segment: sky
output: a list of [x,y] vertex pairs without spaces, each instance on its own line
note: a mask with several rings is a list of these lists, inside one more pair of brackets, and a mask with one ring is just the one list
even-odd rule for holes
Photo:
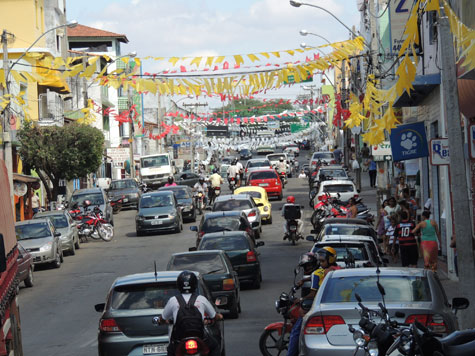
[[[325,43],[320,38],[312,36],[301,36],[298,30],[303,29],[319,34],[332,42],[348,39],[348,31],[334,19],[322,10],[306,6],[296,8],[290,5],[288,0],[80,0],[68,0],[67,5],[67,20],[76,20],[81,24],[126,35],[129,40],[128,44],[122,46],[122,53],[136,51],[138,57],[154,56],[154,57],[231,55],[300,48],[300,43],[317,46]],[[307,0],[309,2],[329,10],[350,27],[359,25],[359,14],[356,7],[357,0]],[[265,96],[269,99],[284,96],[292,99],[301,92],[300,85],[295,85],[291,88],[270,92]],[[149,61],[144,64],[144,71],[153,72],[164,68],[153,61]],[[289,60],[306,59],[302,57],[293,57]],[[267,62],[276,63],[271,58]]]

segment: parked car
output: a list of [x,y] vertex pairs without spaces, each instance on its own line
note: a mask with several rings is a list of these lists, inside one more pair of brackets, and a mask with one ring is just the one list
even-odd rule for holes
[[251,225],[248,220],[247,215],[242,211],[220,211],[218,212],[213,212],[207,213],[202,217],[199,226],[190,226],[190,230],[197,232],[196,241],[196,247],[198,246],[203,235],[210,233],[222,231],[245,231],[250,235],[253,240],[255,240],[255,233]]
[[71,255],[75,255],[75,250],[80,248],[78,230],[76,226],[76,222],[72,218],[69,213],[65,210],[58,210],[54,211],[50,211],[40,212],[34,215],[34,219],[42,219],[47,218],[51,219],[56,231],[57,231],[61,234],[60,238],[62,246],[63,251]]
[[[349,324],[358,325],[360,318],[358,303],[355,297],[355,293],[359,294],[365,307],[375,310],[379,310],[378,303],[383,301],[376,285],[378,276],[376,268],[357,268],[336,270],[328,273],[319,289],[309,312],[304,316],[300,341],[300,352],[308,356],[327,354],[328,350],[332,350],[332,355],[353,355],[355,348],[353,335],[348,328]],[[410,324],[417,320],[437,333],[446,334],[458,329],[456,319],[437,274],[429,270],[409,268],[380,268],[379,280],[385,291],[385,303],[393,321]],[[395,316],[396,311],[403,313],[404,317]]]
[[250,196],[246,195],[221,195],[215,199],[212,209],[212,211],[231,211],[235,210],[242,211],[246,214],[247,218],[253,229],[255,234],[255,238],[259,238],[262,231],[262,226],[261,215],[259,209],[260,204],[256,204],[254,200]]
[[[347,172],[342,166],[336,165],[332,165],[328,166],[321,166],[321,167],[318,172],[317,176],[317,180],[321,181],[322,180],[349,180],[350,178],[347,173]],[[320,179],[323,178],[324,176],[324,179]]]
[[77,204],[80,209],[83,210],[83,204],[85,200],[89,200],[91,203],[91,208],[97,205],[104,215],[104,219],[112,225],[114,224],[113,217],[113,212],[112,207],[106,193],[104,189],[100,188],[93,188],[89,189],[85,189],[75,190],[72,195],[70,199],[70,206]]
[[314,152],[310,161],[310,166],[312,170],[316,167],[317,163],[319,160],[326,163],[327,164],[335,164],[336,162],[333,152],[328,151],[324,151],[320,152]]
[[251,196],[254,200],[256,204],[258,204],[261,215],[262,222],[264,223],[272,224],[272,205],[269,201],[267,193],[265,189],[261,187],[255,186],[243,186],[245,187],[240,187],[234,190],[234,195],[245,194]]
[[[98,356],[121,355],[166,355],[169,341],[168,332],[169,325],[158,323],[158,318],[170,298],[179,294],[176,283],[180,271],[160,271],[156,273],[151,272],[129,275],[117,278],[113,283],[107,295],[106,303],[95,304],[95,310],[102,314],[99,322],[98,345]],[[220,344],[221,354],[225,354],[223,321],[217,321],[204,327]],[[207,298],[213,305],[211,295],[205,284],[201,275],[196,272],[198,280],[197,293]]]
[[201,274],[206,285],[211,292],[213,303],[219,298],[219,302],[215,304],[220,308],[228,310],[231,318],[238,318],[241,311],[240,300],[240,289],[239,280],[237,274],[233,269],[232,264],[225,252],[221,250],[211,250],[209,251],[198,251],[178,253],[172,255],[167,266],[167,270],[191,270],[199,272]]
[[270,162],[267,158],[258,158],[256,159],[251,159],[247,161],[245,166],[244,167],[244,179],[246,179],[249,174],[253,171],[258,170],[265,168],[272,168],[272,166]]
[[332,197],[338,197],[343,202],[348,202],[350,198],[354,197],[358,197],[359,193],[355,185],[352,181],[346,180],[331,180],[327,181],[324,181],[320,183],[319,189],[316,196],[318,200],[320,196],[324,196],[328,193]]
[[280,177],[274,169],[262,169],[251,172],[248,176],[247,179],[247,185],[263,187],[265,189],[269,197],[277,197],[278,200],[282,200],[283,194],[283,189]]
[[369,225],[365,224],[349,223],[351,222],[345,223],[338,220],[361,220],[359,219],[327,219],[324,223],[320,233],[316,236],[315,241],[321,241],[325,236],[342,235],[352,235],[367,236],[372,238],[373,240],[377,241],[377,233],[373,227]]
[[43,219],[35,219],[18,222],[15,225],[16,234],[18,240],[22,245],[33,257],[33,264],[49,264],[58,269],[63,261],[63,254],[62,243],[60,237],[60,233],[56,231],[50,219],[48,217]]
[[34,283],[34,278],[33,273],[34,269],[33,256],[18,242],[18,249],[19,253],[17,259],[18,268],[17,273],[17,277],[20,283],[23,281],[26,287],[33,287]]
[[198,251],[209,250],[224,250],[231,262],[233,268],[237,273],[240,282],[251,282],[253,287],[259,289],[262,281],[262,276],[260,262],[258,257],[260,254],[256,251],[257,247],[263,246],[265,242],[254,242],[247,232],[243,231],[224,231],[204,235],[198,247]]
[[175,177],[175,181],[177,185],[186,185],[190,187],[193,187],[198,181],[200,176],[196,173],[192,172],[184,172],[177,174]]
[[262,145],[257,147],[256,151],[258,155],[263,155],[273,153],[275,152],[275,147],[268,145]]
[[240,159],[243,160],[247,160],[252,158],[252,153],[249,149],[245,148],[240,150]]
[[182,209],[182,214],[183,220],[192,221],[192,222],[196,221],[196,215],[195,204],[193,199],[193,195],[192,191],[190,187],[185,185],[178,185],[176,186],[162,187],[157,190],[160,191],[171,191],[175,194],[178,204]]
[[146,232],[171,231],[178,233],[183,230],[183,223],[181,209],[173,192],[169,191],[160,191],[143,194],[139,202],[139,210],[136,216],[136,233],[139,236]]
[[112,180],[109,188],[108,193],[109,198],[113,200],[116,198],[122,197],[122,207],[133,207],[136,209],[138,208],[138,204],[141,194],[141,190],[136,180],[134,179],[121,179],[119,180]]

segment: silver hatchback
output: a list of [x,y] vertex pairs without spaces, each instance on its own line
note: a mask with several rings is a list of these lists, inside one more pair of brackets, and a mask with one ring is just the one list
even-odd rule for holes
[[[345,356],[354,354],[355,346],[352,335],[349,331],[348,325],[357,325],[360,319],[355,293],[360,295],[365,306],[378,310],[378,304],[382,299],[376,284],[377,276],[375,268],[361,268],[337,270],[329,273],[324,280],[315,298],[311,310],[304,316],[300,338],[300,355],[326,355]],[[387,308],[392,319],[401,322],[411,323],[416,320],[431,328],[437,333],[446,334],[457,329],[457,321],[441,284],[436,274],[428,270],[404,268],[380,268],[380,282],[386,291],[385,299]],[[395,315],[396,311],[404,313],[404,317],[398,319]]]
[[79,241],[78,230],[74,221],[68,212],[64,210],[58,210],[54,211],[48,211],[42,212],[35,214],[34,219],[41,219],[50,218],[57,232],[61,233],[60,239],[62,243],[63,252],[65,252],[71,255],[75,255],[76,249],[80,248]]

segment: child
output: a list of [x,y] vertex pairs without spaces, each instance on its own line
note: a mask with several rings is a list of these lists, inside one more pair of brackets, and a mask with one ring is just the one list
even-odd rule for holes
[[391,255],[392,257],[393,263],[397,263],[398,259],[399,250],[399,246],[398,241],[394,241],[395,238],[394,233],[397,223],[397,218],[394,214],[389,217],[390,225],[387,229],[386,234],[386,238],[388,242],[388,251]]

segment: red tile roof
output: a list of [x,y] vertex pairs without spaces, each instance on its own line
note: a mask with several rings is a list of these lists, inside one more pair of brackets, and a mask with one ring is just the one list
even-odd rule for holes
[[67,28],[67,33],[68,37],[84,38],[99,37],[117,38],[120,42],[128,43],[127,37],[123,34],[119,34],[86,26],[79,24],[72,28]]

